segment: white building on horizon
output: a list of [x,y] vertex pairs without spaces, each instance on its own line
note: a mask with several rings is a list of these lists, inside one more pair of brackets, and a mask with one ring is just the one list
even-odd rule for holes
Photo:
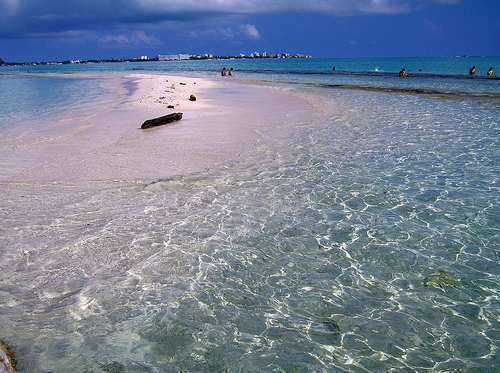
[[157,55],[157,59],[160,61],[164,61],[181,60],[188,60],[190,59],[190,55],[188,54],[178,54],[174,55]]

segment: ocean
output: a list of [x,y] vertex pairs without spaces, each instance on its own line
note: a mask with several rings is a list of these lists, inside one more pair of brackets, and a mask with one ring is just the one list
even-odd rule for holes
[[[171,176],[161,175],[150,183],[89,188],[54,183],[34,185],[0,182],[0,337],[16,351],[19,372],[500,372],[500,79],[485,76],[490,66],[500,74],[500,57],[456,58],[324,59],[185,61],[0,68],[0,134],[36,126],[37,118],[84,110],[98,99],[113,96],[99,75],[123,71],[217,76],[222,66],[233,67],[239,80],[292,92],[315,102],[317,116],[294,136],[278,137],[240,157],[195,174]],[[399,79],[398,72],[404,67],[410,76]],[[472,64],[478,71],[473,78],[467,74]]]

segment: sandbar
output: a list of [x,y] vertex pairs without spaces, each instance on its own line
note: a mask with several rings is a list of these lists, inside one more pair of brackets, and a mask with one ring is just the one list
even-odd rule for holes
[[[147,74],[117,74],[104,78],[113,90],[112,99],[106,100],[84,113],[67,113],[62,117],[55,119],[49,125],[42,123],[28,134],[4,136],[0,151],[3,161],[0,172],[1,184],[94,183],[142,183],[176,175],[200,172],[243,155],[260,144],[272,142],[272,136],[282,136],[307,123],[312,113],[311,105],[303,98],[273,87],[244,83],[236,77],[174,76]],[[183,112],[182,120],[164,126],[143,130],[139,128],[145,120],[169,114],[174,112]],[[196,96],[196,101],[189,101],[191,95]]]

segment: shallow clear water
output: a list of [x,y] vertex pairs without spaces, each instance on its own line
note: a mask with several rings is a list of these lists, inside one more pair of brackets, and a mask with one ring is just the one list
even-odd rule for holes
[[101,85],[100,79],[88,77],[76,77],[61,75],[54,75],[6,71],[4,74],[0,68],[0,128],[16,125],[21,122],[36,121],[56,116],[70,109],[75,110],[83,110],[87,106],[94,104],[97,97],[104,97],[108,91]]
[[0,336],[16,347],[20,372],[290,372],[497,371],[500,333],[499,274],[500,223],[499,118],[497,101],[318,87],[306,84],[282,85],[315,97],[321,108],[316,121],[291,139],[277,139],[263,144],[245,157],[199,174],[163,179],[139,186],[93,189],[59,185],[2,187],[0,238],[1,271],[0,280]]

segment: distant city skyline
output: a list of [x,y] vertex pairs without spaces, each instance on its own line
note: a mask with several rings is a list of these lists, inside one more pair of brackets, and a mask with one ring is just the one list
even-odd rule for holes
[[221,0],[216,2],[207,0],[116,0],[111,3],[98,0],[72,0],[44,2],[37,0],[0,0],[0,58],[8,62],[137,58],[144,55],[151,56],[187,53],[191,54],[238,55],[252,51],[311,55],[315,57],[380,57],[445,56],[467,55],[472,56],[500,56],[500,23],[497,18],[500,13],[500,0],[318,0],[313,2],[302,0]]
[[33,60],[29,61],[4,61],[0,57],[0,66],[23,66],[46,65],[76,64],[97,63],[110,62],[108,63],[119,62],[131,62],[154,61],[194,60],[223,59],[276,59],[299,58],[312,58],[312,55],[298,54],[292,55],[288,53],[269,53],[265,51],[261,53],[253,52],[248,54],[230,55],[215,55],[211,53],[199,54],[179,54],[159,55],[151,57],[149,56],[143,55],[130,58],[103,58],[99,59],[53,60],[41,60],[37,61]]

